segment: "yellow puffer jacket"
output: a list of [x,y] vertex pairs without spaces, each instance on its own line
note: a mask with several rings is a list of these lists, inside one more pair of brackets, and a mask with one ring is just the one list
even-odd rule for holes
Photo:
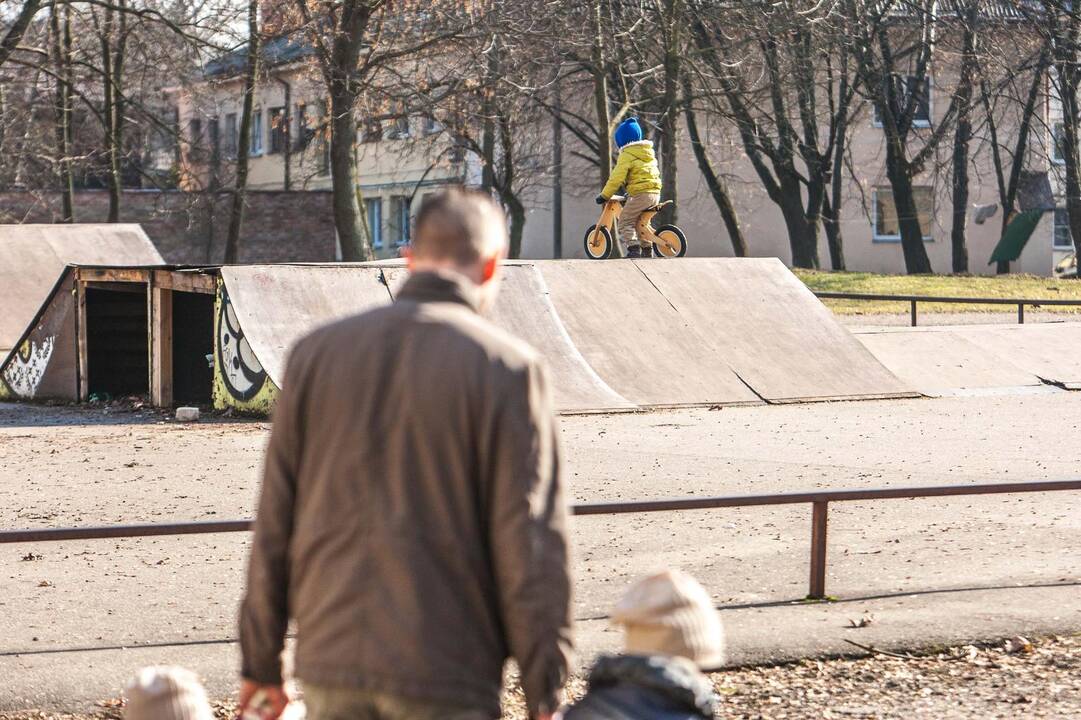
[[661,193],[662,185],[659,168],[651,141],[643,140],[629,143],[621,149],[616,165],[601,193],[604,198],[609,198],[625,184],[628,195],[634,195],[651,192]]

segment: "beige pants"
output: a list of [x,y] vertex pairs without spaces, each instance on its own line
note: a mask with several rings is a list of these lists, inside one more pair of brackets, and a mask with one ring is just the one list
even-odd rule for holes
[[[660,202],[660,193],[643,193],[629,196],[623,208],[618,221],[618,233],[621,246],[625,252],[636,240],[636,227],[639,217],[644,210]],[[644,247],[648,247],[650,243],[637,240]]]
[[489,714],[479,710],[450,706],[439,703],[412,700],[384,693],[348,688],[328,688],[304,684],[303,694],[307,712],[307,720],[494,720]]

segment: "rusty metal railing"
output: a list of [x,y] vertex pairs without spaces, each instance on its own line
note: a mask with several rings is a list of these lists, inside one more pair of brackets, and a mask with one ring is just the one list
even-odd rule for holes
[[[812,508],[809,584],[808,599],[826,599],[826,586],[828,511],[830,503],[841,502],[1043,492],[1081,490],[1080,480],[1018,482],[920,487],[830,490],[773,494],[574,504],[570,512],[576,516],[587,516],[701,510],[777,505],[810,504]],[[71,528],[49,528],[0,531],[0,544],[25,543],[238,532],[251,530],[252,520],[231,520]]]
[[917,303],[928,303],[1007,305],[1016,305],[1018,312],[1018,324],[1025,324],[1024,310],[1026,306],[1081,306],[1081,300],[1055,299],[1001,298],[985,298],[886,294],[879,294],[817,291],[813,293],[820,299],[828,299],[874,301],[906,302],[910,304],[911,327],[917,326]]

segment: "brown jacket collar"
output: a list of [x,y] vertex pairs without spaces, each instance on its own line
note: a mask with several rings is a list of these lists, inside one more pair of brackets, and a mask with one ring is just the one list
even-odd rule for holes
[[412,274],[398,293],[398,300],[421,303],[432,302],[447,302],[465,305],[475,312],[480,312],[480,290],[469,280],[463,276],[452,272],[424,271]]

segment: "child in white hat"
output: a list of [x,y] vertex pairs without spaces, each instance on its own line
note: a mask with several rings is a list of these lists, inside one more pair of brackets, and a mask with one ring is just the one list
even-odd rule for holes
[[213,720],[214,716],[205,690],[194,673],[179,667],[149,667],[141,669],[125,688],[126,701],[124,714],[125,720]]
[[625,652],[618,656],[601,656],[590,672],[586,697],[564,712],[564,720],[691,720],[714,717],[715,699],[712,683],[704,673],[722,667],[725,656],[724,634],[720,618],[706,590],[693,578],[678,570],[668,570],[643,579],[630,589],[613,611],[612,622],[625,628]]

